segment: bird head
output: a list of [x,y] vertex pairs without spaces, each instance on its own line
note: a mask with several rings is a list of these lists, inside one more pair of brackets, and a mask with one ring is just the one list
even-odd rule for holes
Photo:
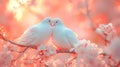
[[63,24],[61,19],[57,18],[54,18],[51,23],[51,24],[53,27],[58,26],[64,26],[64,24]]
[[48,17],[42,20],[43,24],[47,24],[51,26],[52,20],[52,18]]

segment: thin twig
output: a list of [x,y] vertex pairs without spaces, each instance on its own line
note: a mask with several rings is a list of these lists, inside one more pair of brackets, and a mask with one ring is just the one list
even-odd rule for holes
[[90,22],[93,29],[94,31],[96,28],[93,23],[93,20],[90,14],[89,5],[88,4],[88,0],[84,0],[85,5],[86,9],[86,15]]
[[70,52],[69,50],[56,50],[57,53],[69,53],[76,54],[74,51]]
[[25,52],[29,47],[26,47],[23,51],[15,60],[19,59]]
[[70,65],[74,59],[75,60],[77,57],[76,55],[75,57],[70,60],[70,61],[66,63],[66,66]]
[[16,45],[22,47],[30,47],[30,46],[18,44],[12,41],[5,37],[1,34],[0,35],[0,39],[1,39],[14,45]]
[[14,66],[14,64],[25,52],[29,47],[26,47],[23,51],[17,58],[12,60],[11,63],[10,67],[12,67],[13,64]]

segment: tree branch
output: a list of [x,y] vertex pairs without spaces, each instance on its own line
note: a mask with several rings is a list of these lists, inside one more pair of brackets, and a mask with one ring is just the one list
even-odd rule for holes
[[[37,47],[28,46],[27,44],[27,46],[25,45],[18,44],[12,41],[5,37],[1,34],[0,35],[0,39],[1,39],[14,45],[16,45],[22,47],[31,47],[29,48],[37,49]],[[74,51],[70,52],[69,50],[56,50],[57,53],[71,53],[75,54],[75,52]]]
[[0,35],[0,39],[1,39],[14,45],[16,45],[22,47],[31,47],[29,46],[18,44],[12,41],[5,37],[1,34]]
[[86,9],[86,15],[90,22],[93,29],[94,31],[96,28],[93,23],[93,19],[91,18],[90,13],[88,2],[88,0],[84,0],[85,5]]

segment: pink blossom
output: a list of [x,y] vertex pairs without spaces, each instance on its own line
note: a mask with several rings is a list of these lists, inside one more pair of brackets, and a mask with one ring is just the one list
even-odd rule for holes
[[115,60],[120,61],[120,38],[118,37],[117,37],[113,39],[110,44],[106,49],[106,51],[105,49],[106,53],[113,57]]
[[7,48],[3,48],[6,49],[1,52],[0,53],[0,67],[5,67],[10,66],[11,60],[12,60],[12,56],[10,52],[10,51],[7,50]]
[[84,40],[86,39],[80,41],[81,43],[75,50],[78,55],[77,58],[77,66],[81,66],[82,65],[86,67],[97,67],[99,64],[99,67],[103,67],[104,64],[98,59],[99,51],[99,49],[97,45],[98,44],[92,43],[88,40]]
[[52,56],[50,55],[56,54],[56,53],[55,49],[51,46],[47,45],[42,45],[37,48],[37,49],[40,54],[40,52],[44,54],[42,55],[48,56]]
[[101,36],[108,41],[110,41],[115,37],[116,33],[112,24],[113,23],[108,23],[110,24],[100,24],[98,28],[96,30],[97,33]]

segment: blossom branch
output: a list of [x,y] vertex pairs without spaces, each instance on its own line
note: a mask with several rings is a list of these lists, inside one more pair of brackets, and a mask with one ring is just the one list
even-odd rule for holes
[[[16,45],[22,47],[29,47],[35,49],[37,48],[29,46],[18,44],[12,41],[5,37],[1,34],[0,35],[0,39],[1,39],[14,45]],[[75,54],[75,52],[74,51],[70,52],[69,50],[56,50],[56,53],[71,53]]]
[[1,39],[12,44],[22,47],[29,47],[29,46],[18,44],[12,41],[5,37],[1,34],[0,35],[0,39]]

